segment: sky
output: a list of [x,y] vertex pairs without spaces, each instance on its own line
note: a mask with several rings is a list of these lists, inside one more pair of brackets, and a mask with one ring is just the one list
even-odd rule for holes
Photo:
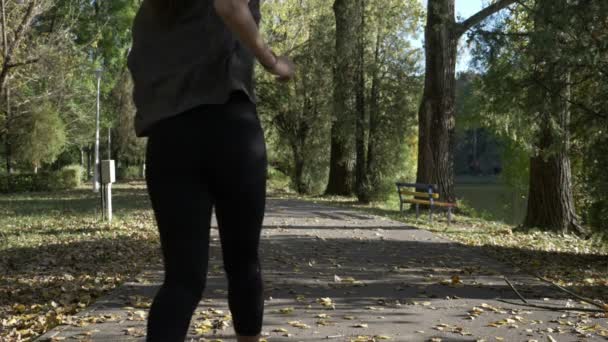
[[[455,0],[455,9],[458,20],[466,19],[467,18],[481,9],[485,0]],[[470,51],[468,48],[464,48],[459,54],[458,62],[457,67],[457,71],[463,71],[468,69],[468,65],[471,58]],[[416,46],[422,46],[422,41],[423,37],[422,34],[419,38],[420,39],[416,44]],[[424,0],[420,0],[422,4],[426,7],[428,1]],[[461,39],[461,44],[464,44],[465,38]]]

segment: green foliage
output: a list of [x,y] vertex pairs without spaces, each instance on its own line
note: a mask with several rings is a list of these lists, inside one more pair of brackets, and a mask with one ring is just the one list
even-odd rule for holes
[[267,178],[268,185],[268,189],[272,191],[284,192],[288,192],[292,191],[291,182],[290,177],[282,172],[271,166],[268,169],[268,180]]
[[43,163],[52,163],[63,150],[66,143],[66,137],[65,126],[59,114],[51,104],[44,103],[39,106],[32,108],[31,114],[27,115],[23,115],[17,123],[19,126],[19,134],[16,139],[18,143],[17,148],[17,152],[21,161],[30,165],[36,168],[40,167]]
[[61,189],[73,189],[77,188],[81,186],[84,179],[85,174],[85,170],[82,166],[78,165],[70,165],[65,167],[60,170],[55,172],[57,178]]
[[507,141],[503,146],[502,160],[503,164],[502,172],[500,176],[503,182],[521,195],[526,195],[528,191],[528,187],[530,174],[529,170],[530,168],[530,153],[527,152],[525,148],[512,141]]
[[[261,70],[256,74],[259,110],[266,132],[270,162],[290,176],[293,188],[301,193],[319,193],[325,190],[329,169],[330,143],[330,130],[334,121],[333,104],[333,71],[335,67],[335,21],[331,2],[315,0],[289,0],[285,1],[266,1],[263,5],[263,32],[276,52],[289,54],[299,67],[296,80],[286,85],[276,83],[272,77]],[[369,167],[371,182],[369,191],[376,197],[386,195],[397,177],[411,174],[411,144],[405,142],[412,134],[422,81],[415,75],[419,73],[420,51],[411,47],[410,38],[418,32],[422,19],[423,9],[417,1],[392,1],[366,2],[365,54],[364,59],[366,110],[368,117],[373,109],[377,119],[374,133],[366,132],[366,148],[373,142],[374,162]],[[371,101],[373,84],[378,93],[372,106]],[[345,138],[350,139],[355,132],[347,131]],[[368,132],[370,123],[368,118],[365,124]]]
[[78,165],[72,165],[53,172],[28,173],[14,174],[0,174],[0,193],[14,193],[31,192],[54,191],[67,190],[74,189],[82,185],[82,181],[84,173],[84,169]]
[[126,167],[122,167],[117,169],[117,179],[121,181],[130,181],[141,180],[143,179],[141,166],[128,166]]
[[[596,165],[607,165],[608,154],[600,152],[605,141],[608,119],[607,108],[608,80],[606,70],[608,51],[608,29],[605,24],[608,20],[608,2],[600,0],[580,1],[564,1],[526,0],[511,15],[499,18],[491,27],[479,28],[475,51],[477,66],[485,72],[476,92],[483,100],[485,121],[507,140],[507,154],[518,166],[504,164],[514,171],[525,168],[524,155],[550,157],[567,147],[572,166],[574,195],[578,212],[583,219],[583,223],[603,232],[607,228],[604,209],[607,201],[606,180]],[[554,138],[550,147],[538,148],[543,128]],[[519,179],[515,172],[511,172],[510,179]],[[568,116],[560,118],[560,113],[568,112]],[[566,128],[563,119],[571,122]]]
[[608,137],[604,134],[595,137],[583,153],[581,164],[578,168],[575,168],[575,175],[580,179],[576,183],[578,190],[577,203],[582,209],[583,220],[588,223],[604,236],[608,236],[608,232],[605,227],[608,227],[608,174],[608,157]]

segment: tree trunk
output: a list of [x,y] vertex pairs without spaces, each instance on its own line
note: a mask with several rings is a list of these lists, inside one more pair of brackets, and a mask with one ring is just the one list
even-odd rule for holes
[[365,139],[366,131],[365,90],[364,59],[364,36],[365,20],[363,0],[355,0],[358,14],[359,22],[355,30],[357,34],[357,48],[356,69],[357,75],[356,92],[356,117],[357,115],[356,128],[356,192],[359,202],[368,204],[371,200],[370,186],[367,172],[366,143]]
[[303,194],[307,192],[306,184],[305,186],[303,179],[305,162],[301,149],[296,146],[292,146],[292,150],[294,155],[294,181],[297,193]]
[[81,145],[80,150],[80,163],[81,167],[85,168],[85,162],[84,149]]
[[[562,134],[557,134],[550,126],[552,112],[544,115],[538,146],[539,153],[530,159],[530,179],[527,211],[524,226],[562,233],[573,232],[584,235],[586,231],[579,225],[573,200],[571,168],[569,153],[569,110],[567,102],[561,99],[553,99],[554,103],[562,103],[559,107],[553,106],[552,110],[556,112]],[[557,147],[557,151],[553,150]]]
[[330,172],[326,194],[333,195],[351,195],[353,190],[352,184],[354,152],[353,133],[355,129],[356,97],[357,72],[356,68],[358,32],[356,28],[360,19],[357,13],[357,4],[359,0],[335,0],[333,7],[336,23],[336,67],[334,71],[334,88],[333,111],[334,118],[331,130]]
[[376,144],[378,139],[379,121],[380,76],[379,74],[380,52],[381,43],[382,39],[381,34],[381,27],[380,25],[376,36],[376,44],[374,54],[374,62],[369,101],[369,128],[368,135],[367,158],[367,167],[366,172],[372,191],[377,190],[380,186],[380,180],[377,173],[376,162],[376,156],[378,148]]
[[90,178],[92,174],[92,152],[91,154],[92,149],[90,146],[86,149],[87,159],[87,178]]
[[10,90],[7,85],[4,90],[5,104],[6,105],[5,112],[6,117],[5,120],[5,132],[4,136],[5,140],[4,142],[6,165],[6,170],[8,174],[12,174],[13,172],[12,162],[13,156],[12,157],[13,152],[11,138],[11,131],[12,117],[10,103]]
[[455,201],[454,182],[453,151],[455,134],[455,72],[458,40],[467,31],[488,17],[514,3],[516,0],[498,0],[487,6],[464,21],[459,23],[455,23],[454,10],[454,0],[428,0],[427,17],[425,32],[425,47],[426,59],[425,82],[423,97],[419,111],[419,148],[417,178],[418,183],[434,184],[438,185],[441,198],[445,201]]
[[549,20],[558,9],[554,6],[560,4],[554,0],[540,0],[538,5],[534,23],[536,35],[532,36],[530,44],[533,48],[533,55],[538,72],[535,76],[537,85],[531,93],[531,101],[541,104],[538,138],[536,145],[536,154],[530,159],[530,180],[527,211],[524,226],[562,233],[573,232],[580,234],[587,233],[578,222],[573,198],[570,156],[570,100],[571,96],[570,81],[570,71],[567,66],[556,63],[548,52],[556,50],[563,44],[560,29]]
[[458,38],[455,28],[454,11],[454,0],[429,0],[425,36],[426,65],[425,82],[423,97],[419,112],[419,148],[417,178],[418,183],[434,184],[438,185],[442,200],[455,201],[454,184],[453,153],[455,122],[455,72]]

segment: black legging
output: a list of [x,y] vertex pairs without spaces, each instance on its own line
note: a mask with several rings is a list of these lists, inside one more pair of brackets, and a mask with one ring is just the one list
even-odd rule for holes
[[267,159],[263,133],[254,106],[243,93],[235,93],[226,105],[205,105],[157,124],[150,132],[147,149],[147,185],[159,230],[165,269],[164,283],[154,299],[148,319],[147,340],[167,342],[184,341],[192,315],[202,296],[206,281],[208,264],[210,220],[213,205],[217,216],[225,270],[228,278],[229,304],[236,333],[242,336],[255,336],[261,333],[263,314],[263,288],[258,251],[261,227],[264,214]]

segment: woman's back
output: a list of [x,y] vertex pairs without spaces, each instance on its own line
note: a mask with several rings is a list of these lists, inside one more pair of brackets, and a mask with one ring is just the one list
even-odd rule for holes
[[[134,98],[138,111],[135,124],[138,135],[146,135],[146,132],[154,123],[202,104],[218,104],[226,102],[231,92],[237,90],[243,90],[253,101],[253,72],[254,58],[239,42],[217,14],[211,0],[199,0],[182,3],[183,8],[172,10],[155,5],[153,0],[146,0],[137,14],[133,28],[133,45],[129,57],[129,66],[134,80],[135,88]],[[256,22],[260,21],[259,0],[251,0],[249,5]]]

